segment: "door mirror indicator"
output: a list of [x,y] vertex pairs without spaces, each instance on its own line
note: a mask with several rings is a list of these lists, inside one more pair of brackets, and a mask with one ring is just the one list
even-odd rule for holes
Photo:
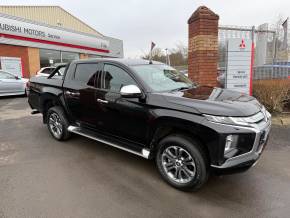
[[121,88],[120,92],[122,96],[122,97],[129,98],[137,98],[142,97],[142,93],[140,89],[140,88],[135,85],[126,85]]

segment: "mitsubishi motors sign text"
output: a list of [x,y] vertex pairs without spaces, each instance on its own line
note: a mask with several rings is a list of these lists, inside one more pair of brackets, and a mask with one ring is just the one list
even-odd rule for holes
[[[5,23],[1,23],[0,21],[0,30],[5,31],[15,32],[19,33],[23,33],[28,35],[35,36],[46,37],[46,33],[42,31],[37,30],[35,29],[23,28],[19,26],[11,25]],[[58,35],[57,38],[60,38]],[[49,37],[49,34],[48,35]]]
[[72,31],[63,28],[53,27],[48,25],[31,22],[25,20],[13,18],[2,15],[0,15],[0,43],[6,43],[10,44],[10,42],[21,45],[42,48],[58,49],[72,51],[88,53],[109,53],[109,41],[105,39],[95,36],[88,34]]

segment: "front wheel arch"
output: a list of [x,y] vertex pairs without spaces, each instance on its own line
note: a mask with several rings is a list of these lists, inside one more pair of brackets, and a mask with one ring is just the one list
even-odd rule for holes
[[[156,161],[157,168],[162,177],[167,183],[176,188],[185,191],[197,190],[204,184],[205,184],[209,176],[210,171],[208,158],[201,146],[201,144],[189,137],[185,135],[181,134],[170,134],[161,140],[159,144],[158,150],[156,154],[155,163]],[[162,158],[165,151],[172,146],[174,147],[176,146],[189,152],[195,164],[195,173],[189,181],[184,182],[173,180],[172,177],[164,167],[164,163]],[[183,168],[187,163],[183,164],[183,158],[181,167],[177,165],[175,168]],[[176,163],[180,160],[173,159],[176,160],[170,163]],[[174,167],[172,172],[174,173]]]
[[190,138],[190,139],[198,142],[201,148],[207,156],[207,158],[210,162],[211,158],[210,157],[210,152],[205,140],[201,137],[200,137],[198,133],[199,133],[200,125],[198,125],[195,127],[192,125],[184,125],[183,123],[180,125],[176,125],[176,122],[160,122],[155,128],[153,133],[152,134],[152,138],[150,144],[151,155],[149,156],[153,159],[154,159],[157,151],[158,150],[159,142],[166,137],[173,134],[182,136]]

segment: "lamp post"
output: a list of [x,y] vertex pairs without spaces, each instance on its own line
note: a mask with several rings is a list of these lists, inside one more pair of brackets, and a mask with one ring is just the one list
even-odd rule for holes
[[170,61],[170,57],[168,53],[168,49],[167,48],[165,49],[166,53],[166,64],[170,66],[171,65]]

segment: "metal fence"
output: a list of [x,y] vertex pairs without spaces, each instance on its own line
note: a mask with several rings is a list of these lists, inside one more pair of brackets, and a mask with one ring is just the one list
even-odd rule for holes
[[263,24],[256,28],[247,26],[219,26],[219,59],[218,70],[220,79],[226,77],[222,75],[227,73],[227,52],[228,54],[227,45],[229,39],[248,39],[254,42],[255,47],[253,71],[253,80],[276,79],[285,79],[290,78],[290,61],[288,61],[288,54],[289,52],[287,46],[285,46],[285,40],[287,40],[287,34],[270,28],[268,24]]

